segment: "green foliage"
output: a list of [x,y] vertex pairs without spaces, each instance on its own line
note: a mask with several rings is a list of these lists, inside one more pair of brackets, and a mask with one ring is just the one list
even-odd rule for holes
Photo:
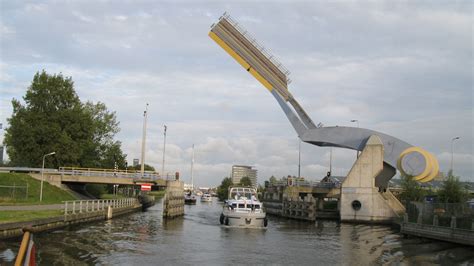
[[401,186],[403,190],[403,191],[400,195],[400,199],[404,201],[420,201],[424,199],[425,194],[418,182],[411,177],[409,176],[402,176],[401,179]]
[[439,201],[445,203],[462,203],[466,201],[468,197],[468,193],[465,188],[464,189],[461,183],[460,184],[459,178],[455,176],[449,175],[445,181],[444,180],[442,188],[438,191],[438,193]]
[[233,185],[232,179],[228,177],[227,177],[222,180],[221,184],[217,189],[218,198],[222,201],[228,199],[229,187]]
[[99,184],[86,184],[85,188],[87,192],[97,198],[101,198],[101,195],[106,194],[108,193],[107,185]]
[[252,186],[252,183],[249,177],[242,177],[239,183],[240,186],[248,186],[248,187]]
[[5,135],[4,142],[8,148],[7,152],[11,161],[10,165],[16,166],[41,167],[43,155],[55,151],[57,155],[47,157],[44,167],[75,166],[101,168],[113,168],[116,161],[122,169],[125,165],[125,156],[121,150],[121,143],[112,139],[119,130],[114,112],[109,112],[103,103],[94,104],[89,102],[82,104],[74,89],[74,85],[71,77],[63,77],[62,74],[51,75],[43,71],[35,74],[33,80],[24,97],[24,105],[14,98],[12,102],[13,110],[12,116],[8,119],[9,127],[5,129]]
[[270,184],[273,184],[277,182],[278,181],[276,177],[272,175],[269,179]]
[[[140,171],[141,169],[141,164],[134,166],[128,166],[127,170],[131,170],[134,171],[132,170]],[[156,171],[154,167],[149,165],[145,163],[144,166],[144,171]]]

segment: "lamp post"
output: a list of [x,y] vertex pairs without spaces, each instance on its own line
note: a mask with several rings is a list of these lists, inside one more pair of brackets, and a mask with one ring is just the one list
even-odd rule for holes
[[[351,120],[350,121],[350,122],[355,123],[357,123],[357,128],[359,128],[359,120],[355,119]],[[359,152],[357,149],[356,154],[356,158],[360,157],[359,156]]]
[[330,156],[329,160],[330,158],[329,165],[329,174],[330,172],[329,176],[332,176],[332,147],[330,147]]
[[162,174],[164,175],[165,167],[165,157],[166,141],[166,137],[167,127],[168,126],[164,125],[164,139],[163,154],[162,170]]
[[145,155],[146,137],[146,132],[147,116],[148,102],[146,105],[146,108],[144,112],[144,117],[142,141],[141,162],[141,177],[144,178],[144,167]]
[[53,155],[57,152],[50,152],[52,153],[45,154],[43,157],[42,165],[41,176],[40,194],[40,202],[42,202],[43,190],[44,175],[44,171],[45,159],[47,156]]
[[301,164],[301,139],[299,139],[299,146],[298,161],[298,178],[301,178],[300,172]]
[[451,171],[451,175],[454,176],[453,165],[453,161],[454,155],[453,157],[454,151],[454,141],[460,139],[460,137],[458,136],[453,138],[452,137],[451,144],[451,168],[450,166]]

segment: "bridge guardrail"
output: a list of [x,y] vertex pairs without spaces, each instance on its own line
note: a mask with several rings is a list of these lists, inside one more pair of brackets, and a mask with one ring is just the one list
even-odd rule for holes
[[104,169],[82,168],[77,168],[61,167],[58,172],[65,175],[88,176],[113,177],[120,178],[143,179],[149,179],[153,180],[157,179],[161,179],[160,174],[155,172],[144,172],[143,177],[140,172],[116,171],[112,169]]
[[64,205],[63,210],[64,215],[68,215],[73,214],[94,212],[107,210],[108,206],[110,206],[113,208],[118,208],[134,206],[140,203],[137,198],[123,198],[121,199],[109,199],[87,200],[63,201]]

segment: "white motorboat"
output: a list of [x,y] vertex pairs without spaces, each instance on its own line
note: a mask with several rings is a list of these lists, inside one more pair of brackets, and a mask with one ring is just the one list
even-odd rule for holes
[[190,192],[185,194],[184,203],[188,205],[195,205],[197,200],[195,195],[190,191]]
[[220,216],[220,223],[227,226],[249,228],[265,228],[268,223],[262,202],[257,199],[256,189],[245,187],[233,187],[229,189],[229,199],[224,203],[223,210]]
[[212,198],[210,194],[206,193],[204,193],[201,197],[201,202],[212,202]]

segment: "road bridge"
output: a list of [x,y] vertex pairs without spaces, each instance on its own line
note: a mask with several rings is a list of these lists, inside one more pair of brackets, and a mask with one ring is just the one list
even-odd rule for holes
[[[60,187],[63,184],[73,183],[78,184],[106,184],[129,185],[138,185],[146,183],[150,183],[157,186],[166,187],[166,179],[160,176],[159,173],[149,171],[145,171],[143,175],[139,172],[133,171],[106,169],[85,168],[61,167],[58,169],[44,169],[44,180],[52,184]],[[11,167],[0,167],[0,172],[21,172],[29,174],[36,179],[41,180],[41,168]]]

